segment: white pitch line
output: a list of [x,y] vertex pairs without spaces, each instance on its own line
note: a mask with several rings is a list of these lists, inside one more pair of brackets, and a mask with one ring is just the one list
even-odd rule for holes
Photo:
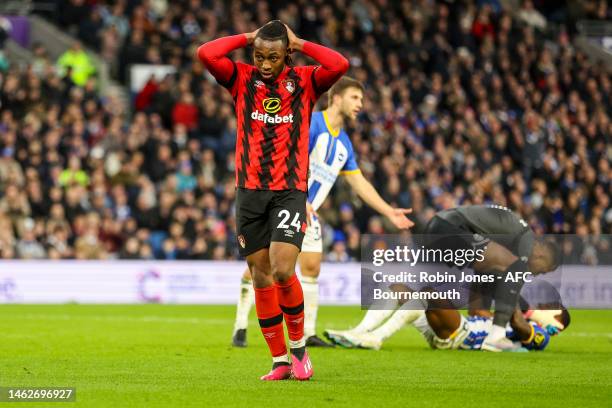
[[12,315],[7,318],[17,320],[21,319],[36,320],[86,320],[97,321],[120,322],[133,322],[156,323],[187,324],[198,324],[221,325],[225,325],[231,323],[233,319],[218,319],[196,318],[181,318],[154,316],[128,317],[97,315],[78,315],[78,316],[67,314],[25,314],[23,315]]
[[585,337],[605,337],[612,338],[612,333],[608,332],[574,332],[570,331],[561,333],[560,335],[566,337],[564,336]]

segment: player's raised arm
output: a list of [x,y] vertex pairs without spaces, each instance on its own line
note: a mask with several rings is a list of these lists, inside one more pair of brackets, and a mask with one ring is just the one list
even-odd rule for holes
[[360,171],[345,174],[346,179],[359,197],[363,200],[371,207],[386,217],[399,229],[406,229],[411,228],[415,224],[405,216],[413,211],[410,209],[393,208],[383,199],[372,185],[363,175]]
[[232,77],[236,68],[234,62],[226,56],[235,49],[244,47],[252,43],[255,37],[256,32],[222,37],[205,43],[198,48],[197,53],[199,59],[217,80],[219,82],[223,84],[228,82]]
[[324,92],[330,87],[348,71],[349,67],[349,61],[340,53],[324,46],[300,39],[295,34],[287,25],[287,29],[289,40],[289,47],[290,52],[299,51],[312,58],[322,65],[316,69],[314,73],[314,77],[316,88],[320,94]]

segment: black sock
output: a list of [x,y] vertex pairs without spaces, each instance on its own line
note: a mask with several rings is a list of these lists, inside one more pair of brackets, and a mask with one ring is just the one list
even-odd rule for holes
[[295,356],[300,360],[302,360],[303,357],[306,349],[304,345],[303,347],[295,348],[291,348],[291,354]]
[[276,369],[277,367],[287,365],[287,366],[290,365],[289,362],[283,361],[279,361],[281,362],[274,362],[273,365],[272,369]]
[[[510,320],[518,304],[519,294],[524,283],[523,281],[513,282],[506,282],[502,280],[496,282],[494,298],[495,302],[495,310],[493,324],[498,326],[505,327]],[[504,273],[504,278],[507,272],[527,271],[527,264],[520,260],[516,260]]]

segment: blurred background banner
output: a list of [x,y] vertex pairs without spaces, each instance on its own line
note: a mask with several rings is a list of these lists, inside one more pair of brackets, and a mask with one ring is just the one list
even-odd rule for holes
[[[145,303],[202,304],[234,304],[238,295],[237,286],[245,267],[245,262],[133,261],[64,261],[52,263],[41,261],[2,261],[0,265],[0,303],[120,303],[124,304]],[[355,305],[360,303],[360,284],[359,263],[324,264],[325,274],[320,277],[320,299],[322,304],[337,305]]]
[[[161,261],[63,261],[50,263],[42,261],[1,261],[0,266],[0,303],[118,303],[127,304],[150,303],[187,304],[234,304],[238,294],[237,285],[246,265],[242,262],[225,261],[217,262]],[[612,275],[608,266],[563,265],[562,277],[556,285],[566,307],[589,309],[612,309]],[[321,305],[359,305],[361,301],[361,284],[360,263],[327,263],[322,266],[326,272],[319,277]],[[523,294],[528,297],[534,294],[538,287],[531,285]]]

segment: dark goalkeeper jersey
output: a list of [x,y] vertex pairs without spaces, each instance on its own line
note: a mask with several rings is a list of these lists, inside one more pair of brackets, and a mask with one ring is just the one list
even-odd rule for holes
[[496,205],[473,205],[471,206],[459,207],[437,213],[436,215],[453,224],[466,227],[473,233],[488,237],[494,241],[507,248],[522,260],[526,261],[531,253],[534,241],[534,234],[527,222],[518,216],[508,208]]

